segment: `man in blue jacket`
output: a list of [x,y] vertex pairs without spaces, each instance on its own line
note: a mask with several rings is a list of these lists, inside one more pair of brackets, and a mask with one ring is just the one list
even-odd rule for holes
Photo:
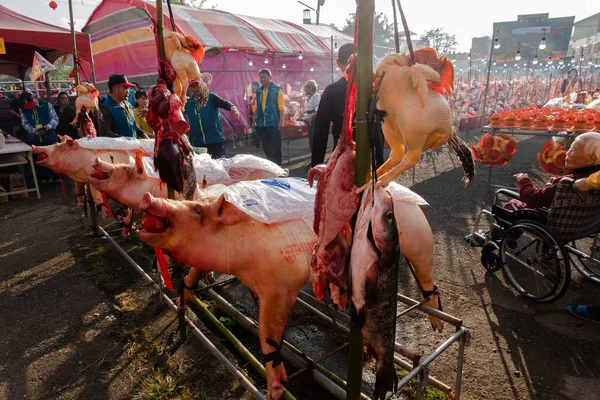
[[256,91],[256,100],[257,110],[254,118],[253,127],[256,131],[262,142],[265,155],[267,159],[280,165],[282,164],[281,143],[281,130],[283,127],[283,119],[285,106],[283,92],[280,86],[272,83],[270,70],[262,68],[259,72],[259,79],[262,86]]
[[132,107],[127,100],[129,95],[129,89],[136,86],[128,81],[124,74],[114,74],[109,77],[108,83],[109,93],[104,98],[100,108],[101,112],[101,117],[99,124],[98,136],[117,137],[147,138],[147,135],[140,129],[136,125]]
[[193,82],[190,86],[190,90],[192,95],[187,101],[184,109],[190,125],[188,135],[192,146],[199,147],[206,147],[211,157],[216,159],[224,156],[224,137],[220,113],[220,108],[231,111],[238,119],[240,115],[235,105],[228,101],[224,100],[214,93],[209,93],[207,86],[198,82]]

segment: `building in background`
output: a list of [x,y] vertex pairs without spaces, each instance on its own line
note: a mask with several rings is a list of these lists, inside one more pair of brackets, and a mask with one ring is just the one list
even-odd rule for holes
[[[591,65],[588,63],[592,62],[592,65],[596,65],[600,64],[600,13],[598,13],[576,22],[574,28],[569,47],[568,56],[576,60],[576,64],[579,65],[579,61],[582,61],[582,64]],[[579,59],[583,56],[583,60]]]

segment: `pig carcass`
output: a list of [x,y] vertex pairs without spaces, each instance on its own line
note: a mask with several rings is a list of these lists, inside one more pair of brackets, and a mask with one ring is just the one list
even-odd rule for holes
[[345,115],[341,135],[336,147],[326,166],[322,165],[316,166],[309,171],[308,176],[309,181],[312,185],[314,178],[318,178],[317,194],[314,205],[314,219],[313,228],[318,237],[313,256],[311,260],[313,289],[316,297],[323,301],[327,287],[329,287],[331,300],[341,309],[345,309],[348,295],[348,281],[347,271],[352,241],[352,231],[350,222],[358,206],[359,196],[355,193],[354,174],[355,144],[352,138],[352,130],[351,125],[356,97],[355,71],[356,63],[354,57],[347,68],[348,80]]
[[[309,262],[315,240],[315,236],[309,224],[300,218],[273,224],[267,224],[251,217],[226,200],[224,195],[207,197],[199,201],[181,201],[158,199],[147,192],[138,207],[147,214],[145,226],[151,228],[138,233],[141,240],[156,248],[161,248],[172,258],[199,269],[235,275],[259,297],[259,339],[266,366],[269,399],[279,399],[282,393],[282,382],[287,381],[287,375],[279,354],[283,334],[289,312],[301,288],[310,277]],[[150,223],[148,217],[161,223]]]
[[[118,202],[131,208],[136,208],[139,204],[144,193],[149,192],[155,197],[167,198],[167,188],[162,186],[158,175],[154,170],[151,159],[138,152],[135,158],[135,163],[121,164],[112,164],[100,159],[95,160],[93,164],[94,171],[88,178],[89,183],[96,189],[107,194],[111,198]],[[212,160],[208,154],[194,155],[194,165],[197,182],[206,181],[207,186],[218,184],[228,185],[244,180],[267,179],[287,175],[286,171],[270,161],[249,155],[239,155],[229,159]],[[192,199],[199,199],[200,192],[195,189]],[[183,196],[176,192],[176,199],[184,200]]]
[[419,160],[423,151],[436,148],[447,142],[457,154],[465,171],[465,187],[475,175],[472,156],[467,145],[453,132],[451,108],[443,95],[444,90],[450,96],[453,88],[453,65],[446,57],[439,58],[433,48],[421,48],[414,51],[414,63],[408,54],[390,54],[383,59],[376,69],[376,80],[381,79],[382,74],[386,73],[379,88],[377,108],[386,113],[382,127],[384,135],[391,148],[388,160],[377,169],[378,185],[384,187],[396,177],[414,166]]
[[[148,156],[152,154],[153,140],[129,140],[117,138],[86,138],[75,140],[64,138],[60,143],[42,147],[32,146],[32,152],[37,155],[36,164],[50,169],[57,174],[63,174],[77,182],[86,183],[93,169],[92,165],[95,159],[99,158],[107,162],[130,163],[130,157],[137,151],[141,151]],[[95,204],[102,204],[102,196],[93,189],[92,193]],[[81,196],[77,196],[81,202]]]

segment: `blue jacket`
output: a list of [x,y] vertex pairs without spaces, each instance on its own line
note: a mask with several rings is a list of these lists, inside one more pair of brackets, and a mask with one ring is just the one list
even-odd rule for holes
[[116,133],[122,136],[137,138],[137,126],[134,117],[133,110],[127,101],[123,102],[125,107],[116,103],[110,95],[106,95],[103,102],[102,107],[109,110],[113,118],[112,132]]
[[281,87],[271,82],[266,95],[267,96],[264,112],[262,109],[262,97],[264,95],[264,88],[260,87],[256,92],[257,117],[256,124],[257,127],[278,127],[280,112],[278,108],[278,95]]
[[223,132],[222,123],[219,108],[231,109],[232,104],[223,100],[212,93],[209,93],[208,101],[204,107],[200,107],[201,100],[196,100],[192,95],[187,101],[184,109],[190,125],[188,133],[192,146],[203,146],[207,144],[219,143],[225,140]]
[[[28,136],[27,140],[29,144],[40,145],[47,145],[57,143],[57,137],[55,132],[55,128],[58,121],[54,121],[52,116],[56,116],[54,110],[47,101],[39,99],[37,101],[37,106],[30,110],[23,108],[22,113],[25,117],[29,125],[33,128],[30,133],[28,129]],[[45,136],[40,136],[33,134],[33,130],[37,130],[39,127],[44,127],[48,125],[53,126],[51,133]]]

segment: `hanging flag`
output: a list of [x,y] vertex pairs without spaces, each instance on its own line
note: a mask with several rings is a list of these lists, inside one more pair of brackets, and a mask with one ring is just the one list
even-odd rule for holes
[[6,51],[5,42],[3,38],[0,38],[0,54],[6,54]]
[[64,54],[61,59],[61,63],[64,65],[67,61],[69,54]]
[[49,71],[56,70],[56,68],[49,61],[44,58],[36,51],[34,55],[33,63],[31,68],[30,77],[31,82],[34,83],[37,79],[39,77],[45,73]]

